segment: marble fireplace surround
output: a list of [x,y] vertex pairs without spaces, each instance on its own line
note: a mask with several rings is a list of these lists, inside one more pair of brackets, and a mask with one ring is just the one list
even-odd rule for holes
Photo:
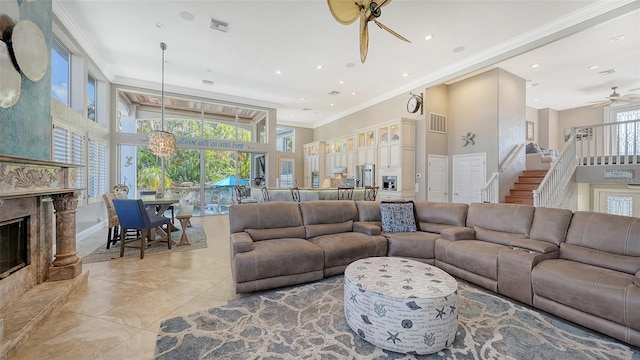
[[[76,253],[76,213],[78,196],[83,189],[76,187],[77,165],[0,155],[0,222],[28,216],[28,240],[27,244],[29,264],[0,281],[0,311],[15,301],[28,290],[47,281],[73,279],[82,273],[82,264]],[[56,244],[56,254],[52,254],[53,240]]]

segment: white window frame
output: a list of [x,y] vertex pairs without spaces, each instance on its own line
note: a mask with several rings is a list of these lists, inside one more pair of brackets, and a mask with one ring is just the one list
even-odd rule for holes
[[87,186],[88,202],[91,203],[104,201],[101,196],[107,192],[108,172],[108,145],[106,141],[99,137],[89,134],[88,138],[87,147]]
[[[57,53],[61,53],[54,49],[57,47],[66,52],[68,65],[67,68],[67,103],[61,102],[67,106],[71,106],[71,102],[72,86],[71,82],[72,62],[72,54],[69,50],[64,44],[64,43],[55,36],[53,36],[52,39],[51,52],[56,51]],[[59,101],[58,99],[54,98],[52,92],[51,97]],[[52,76],[52,89],[53,87],[53,74]]]
[[[64,162],[82,166],[78,169],[76,186],[82,188],[86,188],[86,146],[87,142],[85,132],[78,128],[69,125],[53,118],[52,123],[51,160],[55,161]],[[78,198],[79,204],[86,204],[86,190],[83,190]],[[60,154],[61,149],[58,146],[65,146],[64,154]],[[64,145],[58,143],[57,141],[64,141]]]
[[[98,81],[96,77],[91,74],[91,72],[88,72],[87,79],[87,84],[86,88],[87,94],[86,98],[87,118],[92,121],[98,123],[98,107],[99,109],[98,102]],[[90,106],[89,97],[90,93],[89,88],[89,84],[93,83],[93,89],[94,107],[95,105],[93,116],[93,120],[89,115],[89,104]]]

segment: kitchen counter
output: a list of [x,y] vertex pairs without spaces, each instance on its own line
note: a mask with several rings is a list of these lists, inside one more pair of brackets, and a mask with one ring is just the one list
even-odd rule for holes
[[[299,188],[300,192],[301,201],[328,200],[338,200],[338,192],[337,188]],[[270,201],[292,201],[292,196],[289,189],[279,188],[268,188]],[[364,200],[364,188],[354,188],[353,200]],[[262,192],[260,188],[252,188],[251,196],[261,202],[263,202]]]

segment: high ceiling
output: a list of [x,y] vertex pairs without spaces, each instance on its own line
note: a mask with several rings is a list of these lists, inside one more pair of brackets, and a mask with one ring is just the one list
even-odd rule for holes
[[[369,27],[369,51],[365,64],[360,63],[358,38],[359,24],[341,25],[332,16],[325,0],[275,1],[234,1],[150,0],[123,1],[53,0],[54,14],[89,55],[110,82],[160,90],[161,66],[160,42],[167,43],[165,73],[166,91],[278,108],[278,124],[316,127],[386,99],[425,87],[450,82],[469,73],[499,66],[528,80],[527,105],[536,108],[567,109],[602,100],[611,93],[610,87],[617,86],[621,95],[640,92],[640,0],[602,1],[536,1],[518,0],[496,1],[472,0],[463,1],[395,0],[383,8],[379,21],[409,39],[411,43],[403,42],[371,23]],[[212,18],[229,24],[227,32],[210,29]],[[597,73],[610,68],[616,71],[608,76]],[[623,34],[625,38],[616,42],[610,39]]]

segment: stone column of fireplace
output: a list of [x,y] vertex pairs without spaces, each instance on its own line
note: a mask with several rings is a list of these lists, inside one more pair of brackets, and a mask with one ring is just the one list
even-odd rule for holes
[[81,274],[82,270],[82,263],[77,255],[76,246],[76,215],[79,192],[70,192],[66,193],[52,195],[56,218],[56,251],[52,265],[49,270],[49,280],[55,281],[60,280],[72,279]]

